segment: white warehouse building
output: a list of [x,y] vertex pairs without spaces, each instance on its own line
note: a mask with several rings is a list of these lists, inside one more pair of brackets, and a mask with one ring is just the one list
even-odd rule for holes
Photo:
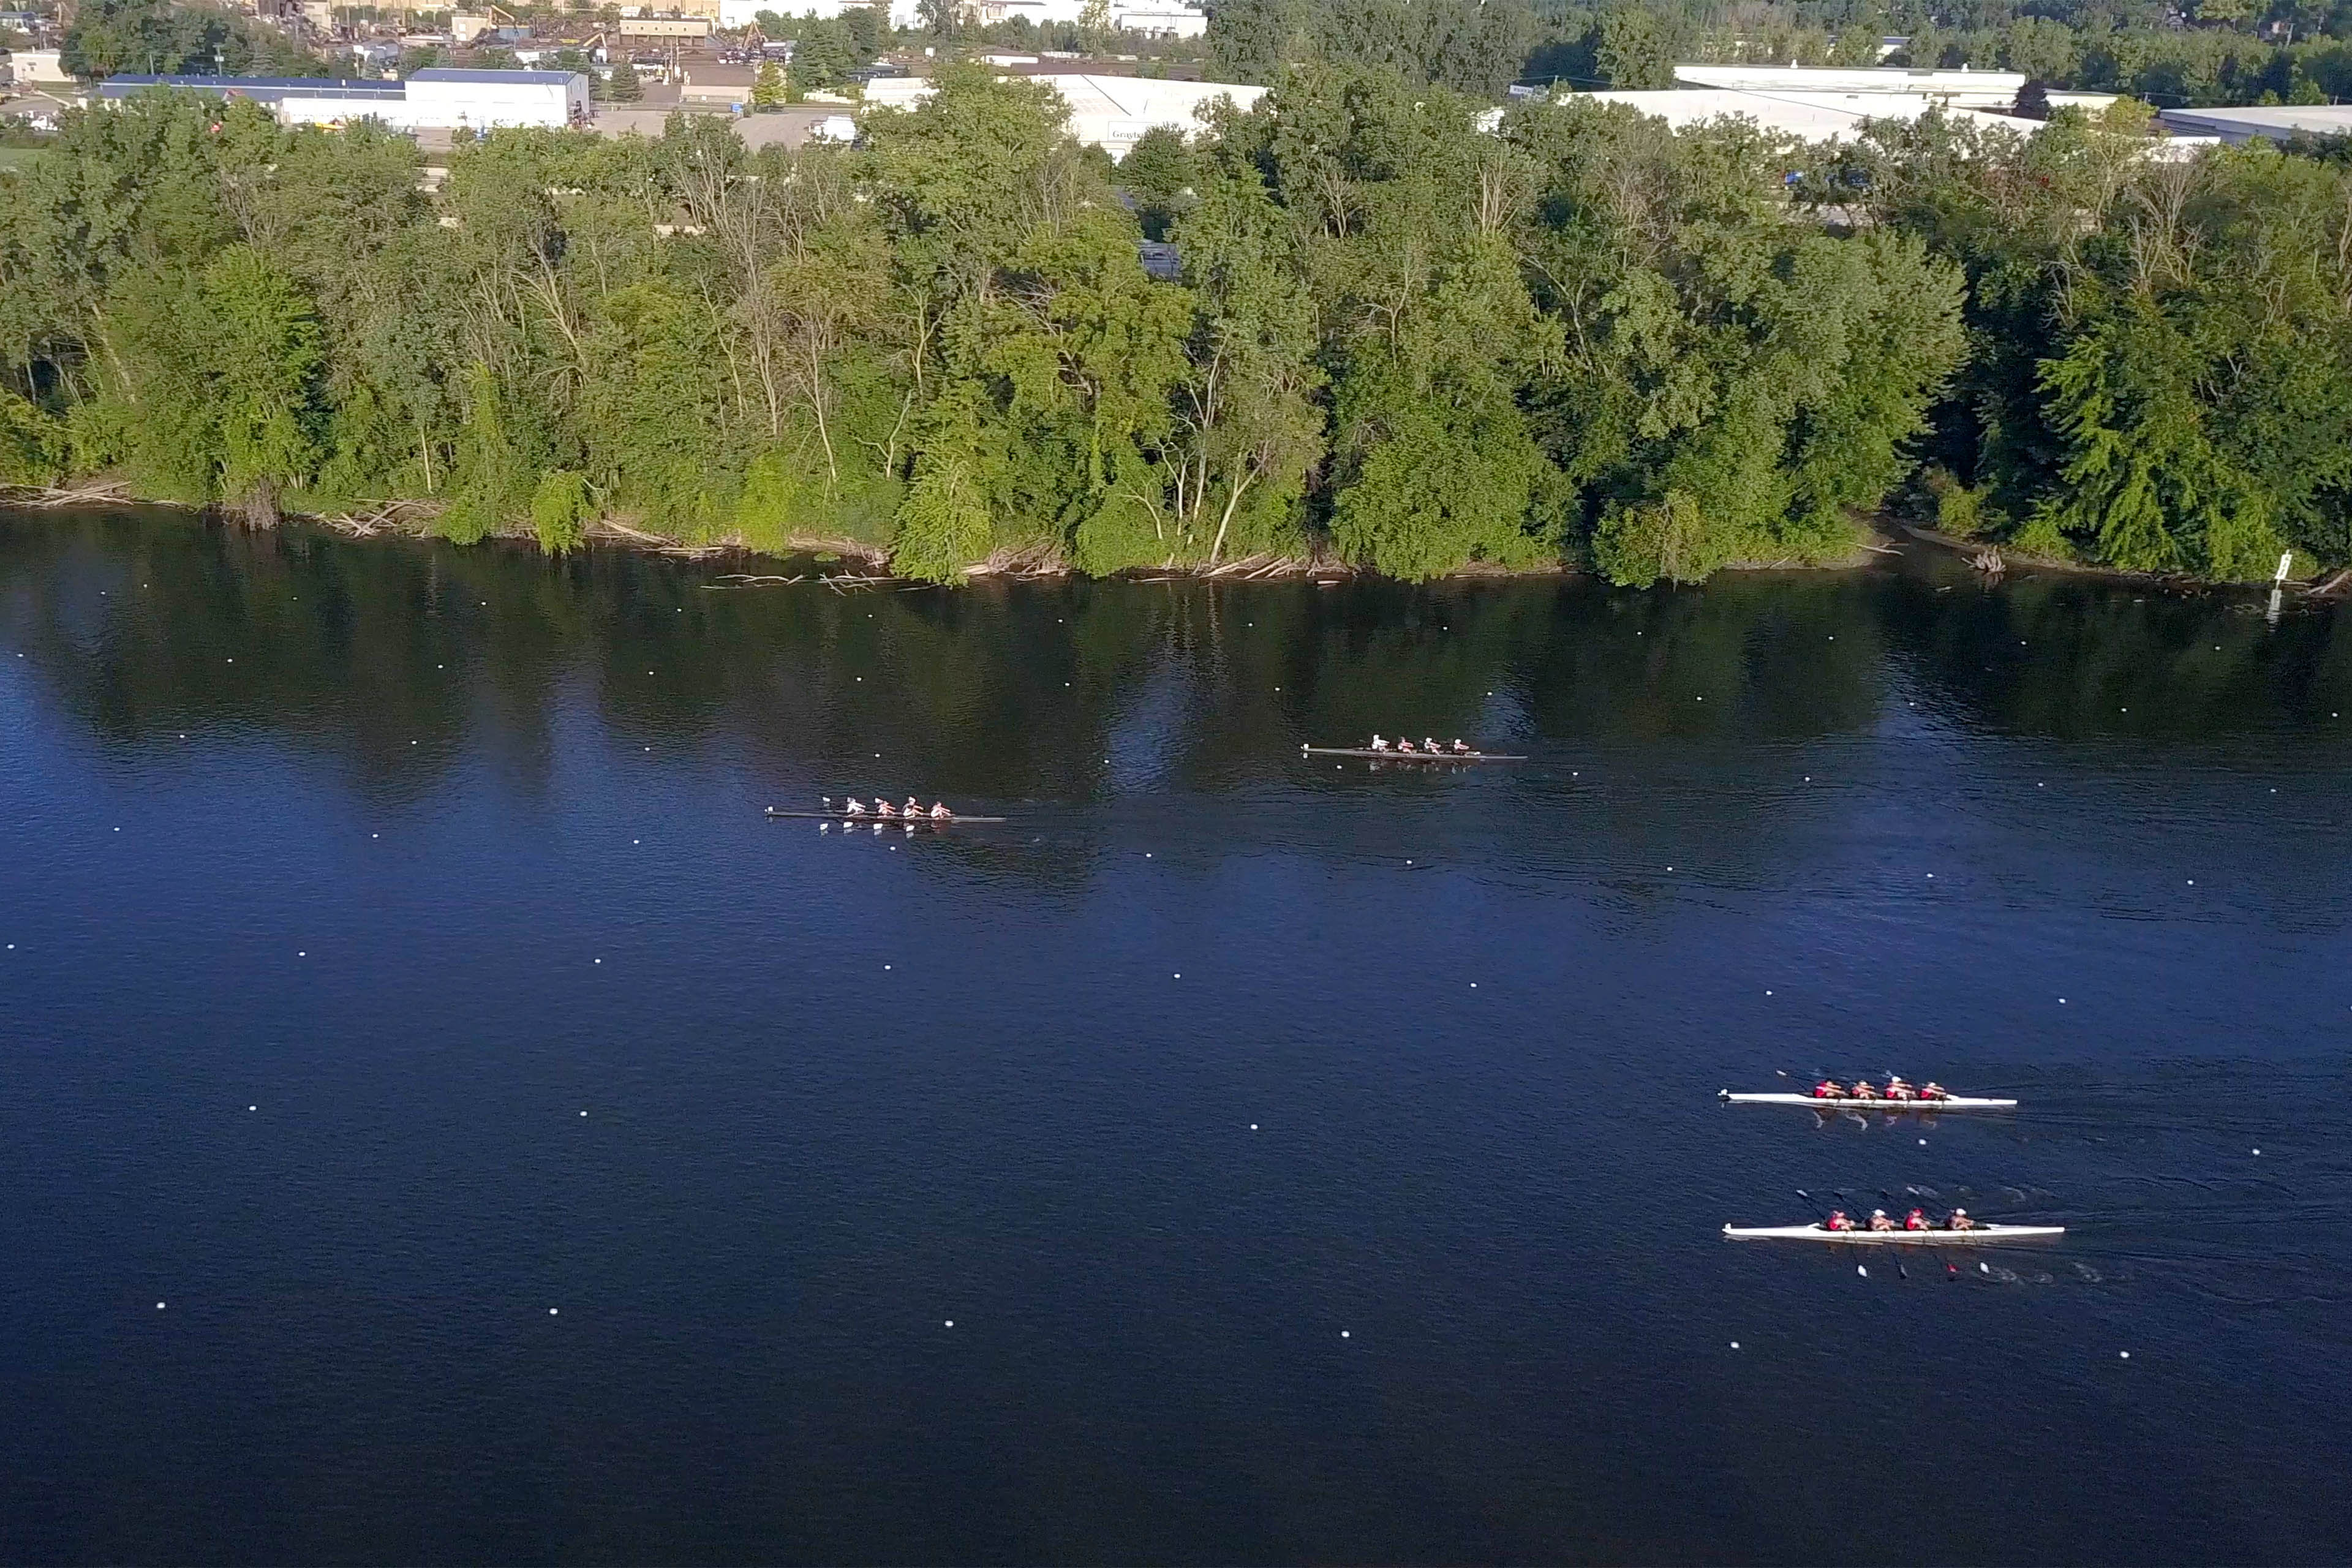
[[588,123],[592,113],[587,77],[574,71],[420,69],[404,81],[176,76],[116,76],[98,86],[99,101],[118,101],[158,88],[226,99],[247,99],[270,110],[282,123],[331,126],[370,118],[400,132],[467,129],[478,132],[513,127],[560,128]]
[[[1204,129],[1203,112],[1220,98],[1244,111],[1252,108],[1266,89],[1261,86],[1085,74],[1037,74],[1012,79],[1051,86],[1069,106],[1069,132],[1078,142],[1100,147],[1118,161],[1150,129],[1164,125],[1192,136]],[[885,77],[867,85],[866,102],[872,107],[911,107],[929,96],[933,87],[926,79]]]

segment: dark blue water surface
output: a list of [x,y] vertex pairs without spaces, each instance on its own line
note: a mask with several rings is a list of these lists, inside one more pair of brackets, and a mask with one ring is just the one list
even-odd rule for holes
[[[944,593],[722,583],[747,563],[238,533],[173,515],[0,516],[0,1560],[216,1562],[2336,1561],[2351,1558],[2352,616],[2040,577],[1989,588],[1948,562],[1622,594],[1584,580],[1440,586],[1035,583]],[[2063,1242],[1956,1259],[1725,1244],[1719,1226],[1809,1219],[1798,1187],[1873,1202],[1911,1185],[1984,1216],[2066,1224]],[[2025,1101],[2013,1117],[1889,1126],[1717,1105],[1714,1091],[1888,1068]],[[846,834],[761,815],[843,793],[918,795],[1014,820],[947,834]],[[1468,735],[1533,762],[1430,775],[1299,756],[1372,731]]]

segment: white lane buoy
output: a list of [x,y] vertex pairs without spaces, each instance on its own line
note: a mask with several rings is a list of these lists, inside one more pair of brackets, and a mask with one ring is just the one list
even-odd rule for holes
[[1867,1270],[1866,1266],[1857,1265],[1856,1269],[1857,1275],[1861,1277],[1867,1278]]
[[1349,1331],[1342,1330],[1339,1336],[1344,1339],[1349,1338],[1350,1334]]
[[1917,1139],[1918,1146],[1926,1146],[1927,1141],[1923,1138]]
[[1181,972],[1176,972],[1173,975],[1173,979],[1181,980]]
[[1249,1130],[1255,1133],[1259,1129],[1259,1124],[1253,1123],[1249,1125]]
[[2120,1359],[2127,1360],[2131,1358],[2129,1351],[2122,1351],[2118,1352]]
[[1478,988],[1478,984],[1474,982],[1473,983],[1469,983],[1470,988],[1475,989]]
[[596,958],[593,961],[594,964],[601,965],[602,962],[602,958]]
[[166,1304],[163,1300],[160,1300],[155,1304],[158,1310],[165,1310]]
[[2251,1152],[2253,1156],[2260,1156],[2261,1152],[2260,1148],[2253,1148]]
[[580,1116],[584,1119],[590,1114],[585,1109],[579,1112]]
[[1741,1348],[1738,1341],[1732,1341],[1729,1345],[1732,1350],[1737,1351]]
[[1989,1265],[1980,1261],[1979,1266],[1980,1273],[1990,1274]]
[[954,1328],[954,1320],[945,1320],[944,1326],[949,1329]]
[[248,1105],[248,1112],[253,1112],[257,1111],[257,1105]]
[[551,1307],[549,1310],[549,1315],[552,1316],[559,1315],[559,1309]]

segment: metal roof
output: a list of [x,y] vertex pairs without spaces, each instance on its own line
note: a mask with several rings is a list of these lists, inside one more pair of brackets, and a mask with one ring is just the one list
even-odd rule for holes
[[447,68],[429,68],[415,71],[408,79],[415,81],[424,81],[491,85],[528,84],[532,85],[563,85],[581,77],[581,73],[557,70],[490,70]]
[[275,102],[289,96],[369,100],[398,100],[405,95],[402,83],[327,79],[125,74],[114,76],[98,85],[100,97],[120,100],[152,87],[249,99],[257,102]]

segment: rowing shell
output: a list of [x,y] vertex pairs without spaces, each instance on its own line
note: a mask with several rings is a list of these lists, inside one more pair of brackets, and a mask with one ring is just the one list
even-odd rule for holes
[[1475,752],[1466,753],[1435,752],[1423,751],[1404,752],[1391,750],[1375,751],[1366,748],[1339,748],[1319,747],[1302,744],[1302,754],[1349,757],[1385,761],[1475,763],[1494,763],[1527,761],[1528,756]]
[[1006,817],[957,815],[943,818],[936,818],[926,816],[881,817],[869,815],[851,815],[835,812],[814,812],[785,810],[769,806],[764,813],[770,818],[804,819],[841,822],[856,825],[898,825],[942,826],[976,824],[1001,824],[1009,821]]
[[2065,1234],[2064,1226],[1986,1225],[1965,1230],[1875,1231],[1871,1230],[1831,1231],[1817,1224],[1759,1227],[1723,1226],[1722,1236],[1730,1240],[1783,1240],[1916,1246],[1979,1244],[2054,1237]]
[[1802,1106],[1818,1110],[1843,1110],[1919,1112],[2011,1110],[2019,1106],[2017,1100],[1951,1097],[1935,1100],[1892,1100],[1883,1099],[1822,1098],[1793,1093],[1738,1093],[1719,1089],[1719,1099],[1726,1103]]

